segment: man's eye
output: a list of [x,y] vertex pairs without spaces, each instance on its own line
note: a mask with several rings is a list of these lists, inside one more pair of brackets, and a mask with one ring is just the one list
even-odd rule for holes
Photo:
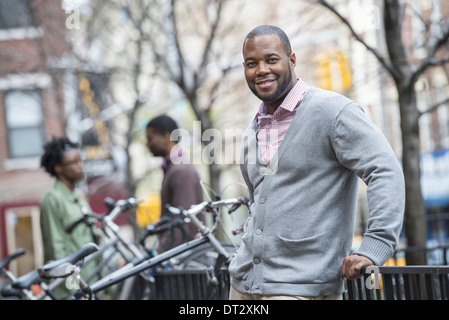
[[279,60],[276,58],[271,58],[267,61],[270,63],[275,63]]
[[249,68],[255,67],[256,64],[253,62],[249,62],[245,65]]

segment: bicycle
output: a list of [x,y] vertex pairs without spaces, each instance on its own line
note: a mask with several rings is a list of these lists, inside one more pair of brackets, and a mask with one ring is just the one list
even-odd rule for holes
[[[104,203],[109,210],[105,216],[90,212],[85,212],[83,217],[68,227],[66,231],[69,232],[75,228],[79,223],[94,224],[100,223],[103,232],[106,238],[106,242],[102,243],[98,252],[88,257],[86,263],[94,259],[103,253],[111,247],[114,248],[106,259],[103,259],[86,281],[89,282],[95,275],[96,277],[114,254],[119,253],[124,258],[126,267],[147,259],[157,254],[150,248],[146,247],[145,239],[150,236],[158,235],[170,230],[180,228],[186,242],[186,232],[184,228],[185,221],[182,219],[172,219],[166,215],[157,222],[146,227],[144,234],[140,237],[140,241],[133,242],[128,240],[121,234],[120,229],[113,221],[122,213],[129,209],[137,207],[139,202],[133,198],[115,201],[110,198],[105,198]],[[143,298],[149,298],[150,294],[150,286],[155,281],[150,273],[144,272],[136,276],[119,283],[112,297],[114,299],[125,300],[132,299],[136,296]]]
[[[212,248],[210,244],[206,244],[189,251],[171,260],[175,269],[180,270],[180,269],[199,268],[209,267],[215,265],[215,262],[218,257],[217,255],[217,251]],[[247,205],[248,207],[249,200],[248,196],[244,197],[234,198],[238,200],[233,203],[231,208],[227,211],[229,215],[235,211],[242,205]],[[221,244],[227,250],[229,254],[234,254],[236,249],[235,245],[229,244]],[[182,208],[175,208],[171,206],[166,207],[172,214],[179,215]],[[215,212],[214,216],[214,222],[211,228],[213,230],[217,229],[219,220],[215,218],[218,216],[218,212]],[[234,235],[237,234],[233,232]]]
[[[0,295],[1,298],[8,298],[12,297],[24,299],[32,299],[33,295],[31,291],[26,288],[22,290],[19,288],[15,288],[11,285],[18,280],[12,272],[7,269],[7,267],[11,261],[25,254],[25,249],[18,249],[0,261],[0,276],[6,277],[10,282],[1,288]],[[35,278],[37,274],[33,274],[33,278],[31,282],[35,282]]]
[[[108,197],[104,201],[105,206],[108,208],[108,212],[103,215],[90,212],[85,212],[83,217],[68,227],[66,231],[69,232],[75,228],[79,223],[92,224],[99,224],[104,237],[99,249],[96,253],[88,257],[86,263],[97,258],[102,254],[103,258],[89,277],[86,282],[90,283],[94,278],[99,276],[105,268],[110,272],[116,269],[111,268],[107,268],[114,256],[118,254],[124,259],[125,265],[139,259],[143,259],[147,254],[144,248],[133,242],[128,240],[122,233],[119,226],[114,222],[117,217],[128,210],[136,208],[140,202],[132,197],[127,199],[123,199],[116,201]],[[119,284],[112,294],[112,299],[127,300],[132,294],[132,289],[136,280],[135,278],[131,278]],[[143,273],[139,275],[144,281],[146,287],[153,282],[151,275],[147,275]]]
[[[70,299],[96,299],[96,294],[109,287],[163,263],[172,258],[177,257],[181,254],[206,244],[209,244],[218,254],[219,259],[217,259],[216,264],[211,272],[216,273],[219,268],[222,264],[228,264],[232,256],[215,237],[212,229],[207,228],[201,221],[197,219],[196,214],[205,210],[212,213],[216,208],[231,205],[239,206],[243,204],[248,205],[247,198],[233,198],[231,199],[205,202],[192,206],[188,211],[181,208],[168,207],[171,213],[180,215],[186,218],[197,227],[201,234],[200,238],[189,241],[160,254],[155,256],[149,254],[143,258],[130,264],[124,266],[113,272],[109,275],[89,285],[86,282],[79,278],[80,290]],[[43,277],[51,277],[51,268],[41,268],[40,275]],[[211,298],[213,284],[205,298]],[[215,282],[211,280],[211,285]]]
[[[210,244],[207,244],[188,251],[169,260],[169,267],[178,270],[189,268],[197,268],[208,267],[215,264],[215,261],[217,257],[217,251],[212,248]],[[186,231],[184,227],[188,218],[180,214],[182,209],[173,207],[169,205],[166,208],[171,216],[164,216],[157,222],[146,227],[146,228],[140,239],[140,243],[143,245],[146,237],[162,233],[176,228],[180,229],[184,239],[183,243],[186,242]],[[242,205],[246,205],[249,201],[249,197],[240,197],[236,203],[228,210],[228,214],[231,214],[235,211]],[[232,244],[222,243],[222,246],[232,255],[235,251],[236,247]],[[219,216],[217,211],[212,215],[213,219],[213,225],[209,228],[216,230],[219,220],[215,217]],[[173,218],[172,216],[178,216],[177,218]],[[234,235],[237,234],[233,232]]]
[[[7,276],[11,282],[2,288],[1,293],[2,297],[13,297],[25,300],[41,300],[48,297],[54,300],[57,300],[50,287],[44,282],[40,276],[43,271],[50,270],[45,274],[50,278],[55,279],[60,284],[63,278],[67,285],[67,281],[66,278],[76,272],[80,273],[80,266],[84,263],[84,258],[99,250],[95,243],[88,243],[78,250],[67,256],[58,260],[49,262],[40,268],[32,271],[18,278],[17,278],[9,271],[5,267],[14,259],[26,253],[23,249],[19,249],[0,262],[0,270],[1,274]],[[43,289],[42,293],[36,295],[29,289],[33,284],[37,284]]]
[[[105,198],[104,203],[108,210],[106,214],[100,214],[84,211],[82,217],[66,228],[67,233],[72,232],[81,222],[90,225],[100,222],[103,239],[102,243],[98,246],[98,250],[87,256],[83,261],[83,265],[95,260],[100,261],[92,272],[85,281],[89,283],[105,272],[109,273],[113,270],[118,268],[113,261],[118,255],[127,263],[144,257],[146,252],[130,241],[122,234],[119,227],[114,221],[119,215],[130,209],[135,208],[138,204],[138,200],[131,198],[115,202],[110,198]],[[2,268],[3,272],[11,282],[3,288],[2,293],[4,297],[13,297],[24,300],[58,299],[51,293],[58,287],[64,284],[64,277],[59,277],[54,279],[48,284],[39,277],[38,270],[34,270],[27,274],[17,278],[10,272]],[[116,298],[129,295],[131,285],[123,283],[120,287],[113,291]],[[1,262],[6,265],[13,259],[24,253],[24,250],[19,250]],[[39,294],[33,294],[30,287],[37,284],[43,291]],[[127,281],[131,282],[134,280],[130,279]]]

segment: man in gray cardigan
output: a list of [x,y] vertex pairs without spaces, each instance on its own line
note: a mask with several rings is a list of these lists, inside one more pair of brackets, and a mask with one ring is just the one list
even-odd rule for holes
[[[230,299],[340,299],[343,291],[343,277],[350,279],[361,277],[361,268],[373,265],[383,265],[393,254],[402,228],[405,192],[402,169],[385,137],[365,115],[361,107],[342,95],[308,86],[295,76],[296,55],[292,53],[288,38],[281,29],[271,26],[259,26],[250,32],[245,40],[243,48],[245,77],[252,92],[263,101],[254,121],[247,129],[242,140],[241,171],[249,190],[251,205],[241,245],[230,264],[231,286]],[[367,229],[360,247],[350,256],[354,229],[359,177],[367,186],[369,217]]]

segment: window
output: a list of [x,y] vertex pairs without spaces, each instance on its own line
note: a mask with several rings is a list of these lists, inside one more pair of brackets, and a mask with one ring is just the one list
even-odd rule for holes
[[19,158],[40,156],[42,153],[42,149],[44,141],[42,101],[40,90],[14,90],[6,93],[5,100],[6,118],[8,133],[10,158]]
[[0,0],[0,29],[20,28],[33,26],[32,19],[28,6],[30,1],[28,0]]

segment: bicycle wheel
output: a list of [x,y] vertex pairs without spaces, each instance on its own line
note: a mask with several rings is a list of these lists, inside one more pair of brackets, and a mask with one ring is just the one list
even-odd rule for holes
[[[173,268],[182,272],[182,270],[189,270],[195,272],[195,270],[201,270],[201,275],[197,275],[199,281],[198,286],[200,300],[218,300],[227,299],[229,292],[229,275],[227,271],[227,267],[224,263],[224,259],[221,255],[222,260],[218,261],[220,254],[208,243],[207,243],[176,257],[175,261],[176,265],[173,265],[174,261],[170,261]],[[236,249],[233,245],[227,244],[221,244],[231,256],[235,253]]]

